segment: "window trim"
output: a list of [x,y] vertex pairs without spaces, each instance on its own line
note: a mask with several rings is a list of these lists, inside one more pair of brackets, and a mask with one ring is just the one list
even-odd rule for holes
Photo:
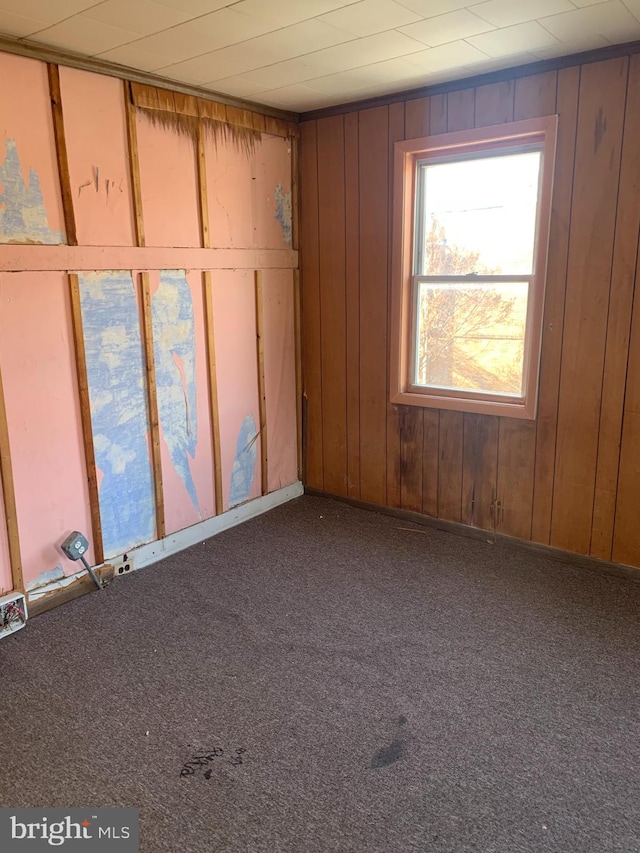
[[[542,333],[543,314],[558,117],[554,115],[482,128],[396,142],[394,148],[394,164],[390,358],[390,403],[490,414],[532,420],[536,417]],[[412,306],[416,291],[414,279],[442,280],[447,276],[414,276],[414,255],[416,171],[418,161],[448,157],[464,157],[485,151],[512,149],[529,145],[540,146],[542,154],[534,251],[534,266],[532,274],[524,277],[531,280],[526,325],[523,371],[523,396],[519,397],[415,386],[410,375],[414,334],[413,328],[415,312]],[[469,281],[481,281],[493,276],[477,276]]]

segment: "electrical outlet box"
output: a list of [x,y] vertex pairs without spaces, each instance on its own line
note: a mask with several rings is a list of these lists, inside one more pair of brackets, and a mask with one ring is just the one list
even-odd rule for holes
[[25,596],[20,593],[11,593],[0,598],[0,638],[11,634],[25,626],[28,615]]
[[120,562],[113,563],[114,571],[114,577],[119,577],[133,572],[135,569],[133,558],[125,554]]

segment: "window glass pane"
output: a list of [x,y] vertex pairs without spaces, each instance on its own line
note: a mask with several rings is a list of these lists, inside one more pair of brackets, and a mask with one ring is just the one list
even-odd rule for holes
[[416,254],[418,275],[463,275],[475,272],[480,275],[499,274],[507,275],[530,274],[533,270],[533,255],[541,152],[534,151],[507,155],[496,155],[458,161],[420,165],[422,183],[421,204],[417,219],[418,226]]
[[472,283],[431,283],[420,282],[418,286],[416,338],[415,384],[439,388],[522,396],[523,381],[524,344],[529,282]]

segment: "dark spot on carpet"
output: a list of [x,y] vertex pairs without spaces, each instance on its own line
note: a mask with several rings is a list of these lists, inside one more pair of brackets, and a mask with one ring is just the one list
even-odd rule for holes
[[371,768],[375,769],[391,765],[404,757],[405,753],[405,742],[399,739],[395,739],[390,746],[381,748],[374,756],[371,763]]
[[406,716],[402,715],[399,716],[397,724],[400,726],[402,726],[406,724],[408,720]]

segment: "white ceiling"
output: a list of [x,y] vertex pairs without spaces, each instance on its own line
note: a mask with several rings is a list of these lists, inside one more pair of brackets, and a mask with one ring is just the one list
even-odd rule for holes
[[0,34],[106,60],[217,92],[271,106],[300,112],[600,47],[640,39],[640,0],[369,0],[129,0],[0,0]]

